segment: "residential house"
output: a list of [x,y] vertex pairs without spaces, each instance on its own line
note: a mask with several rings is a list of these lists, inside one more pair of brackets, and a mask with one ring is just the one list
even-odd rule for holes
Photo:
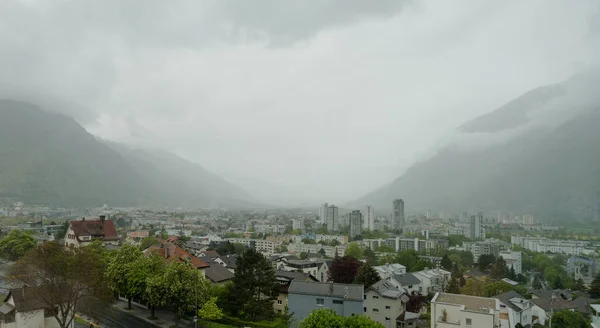
[[202,250],[204,251],[200,251],[197,256],[200,257],[207,257],[211,259],[214,259],[220,257],[220,256],[216,250]]
[[317,277],[319,268],[323,266],[323,261],[300,260],[290,259],[285,257],[281,257],[276,262],[276,270],[289,271],[300,271]]
[[225,255],[214,259],[214,261],[220,264],[228,269],[231,273],[235,273],[235,270],[237,267],[236,263],[237,259],[237,255]]
[[278,298],[274,301],[273,306],[275,312],[279,313],[283,313],[288,305],[288,294],[289,288],[293,280],[300,281],[311,281],[315,282],[317,281],[315,277],[309,274],[301,272],[296,272],[276,270],[275,275],[277,280],[280,284],[280,292]]
[[591,299],[586,293],[574,293],[569,290],[555,290],[553,291],[549,291],[537,292],[532,295],[532,299],[530,300],[533,304],[532,311],[532,323],[538,323],[544,325],[550,317],[552,312],[563,310],[567,310],[576,311],[588,316],[592,314],[592,308],[590,308],[590,304],[596,303],[597,299]]
[[373,320],[382,324],[386,327],[395,327],[398,325],[398,321],[402,319],[401,316],[406,311],[406,304],[409,300],[409,296],[404,292],[393,285],[390,281],[385,280],[381,280],[365,290],[363,306],[364,314],[368,316]]
[[205,277],[212,283],[215,284],[222,284],[233,279],[234,274],[225,267],[219,263],[218,263],[207,257],[199,257],[199,259],[207,263],[210,266],[206,268],[204,270]]
[[386,279],[393,276],[394,275],[398,275],[405,274],[406,272],[406,268],[404,265],[396,263],[391,264],[387,263],[387,264],[379,266],[375,266],[373,267],[379,274],[382,279]]
[[323,282],[328,282],[329,280],[329,271],[333,263],[333,260],[328,259],[324,259],[326,260],[323,260],[323,264],[318,269],[316,277],[318,281]]
[[[5,328],[59,328],[60,326],[55,317],[55,309],[50,308],[40,300],[34,287],[20,287],[22,288],[11,289],[0,307],[0,327]],[[74,322],[72,322],[69,327],[74,327]]]
[[600,304],[592,304],[590,305],[591,311],[591,315],[592,319],[591,322],[592,328],[600,328]]
[[534,304],[530,300],[523,298],[520,294],[513,290],[495,296],[494,298],[500,300],[500,309],[501,311],[505,310],[509,317],[510,327],[514,327],[518,322],[523,326],[533,325],[533,310]]
[[500,315],[500,305],[497,299],[454,294],[444,293],[437,292],[431,301],[431,328],[442,328],[468,327],[477,328],[491,328],[500,327],[501,322]]
[[289,311],[294,314],[294,318],[299,322],[306,318],[314,309],[329,308],[343,316],[363,315],[364,286],[356,284],[349,284],[327,283],[299,281],[293,280],[288,290],[288,303]]
[[106,245],[119,245],[119,238],[112,220],[106,220],[105,216],[101,215],[98,220],[87,220],[85,219],[70,221],[68,229],[64,239],[66,247],[73,247],[77,248],[86,246],[90,243],[96,240],[101,240]]
[[391,284],[400,290],[406,293],[410,294],[414,291],[415,292],[423,292],[421,281],[416,276],[411,273],[407,273],[401,274],[394,275],[388,278]]
[[420,292],[424,294],[429,294],[438,292],[442,292],[447,284],[451,276],[451,273],[445,270],[438,268],[434,269],[428,269],[412,273],[415,277],[421,281]]
[[205,269],[209,267],[209,264],[203,261],[197,257],[191,254],[182,248],[173,243],[162,241],[157,245],[153,245],[148,248],[144,250],[144,254],[148,255],[154,253],[159,255],[164,258],[166,262],[179,262],[190,263],[191,266],[205,274]]

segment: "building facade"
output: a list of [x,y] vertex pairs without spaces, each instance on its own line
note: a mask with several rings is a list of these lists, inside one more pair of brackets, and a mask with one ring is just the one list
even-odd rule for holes
[[470,238],[473,239],[478,239],[485,238],[485,230],[483,226],[483,215],[484,214],[480,213],[476,215],[472,215],[470,219]]
[[449,328],[462,327],[485,328],[492,328],[501,327],[500,322],[500,308],[499,301],[495,299],[489,298],[443,293],[437,293],[431,301],[431,328]]
[[393,220],[394,229],[401,229],[404,227],[405,223],[404,200],[400,199],[395,199],[393,202],[393,216],[392,220]]
[[362,234],[362,214],[359,210],[355,210],[350,213],[349,219],[350,227],[349,231],[350,233],[350,237],[353,238]]
[[339,231],[338,212],[338,207],[334,205],[330,205],[327,210],[326,221],[327,226],[327,230],[328,232]]
[[374,206],[370,205],[368,205],[365,212],[363,228],[367,230],[374,231],[375,229],[375,210]]
[[380,323],[386,327],[397,327],[397,321],[401,319],[401,315],[406,311],[406,303],[410,300],[407,294],[397,288],[387,280],[381,280],[369,287],[365,292],[365,296],[363,304],[364,308],[364,314],[371,318],[373,320]]
[[296,320],[300,322],[310,315],[312,311],[317,309],[328,308],[345,317],[356,315],[363,315],[364,311],[363,307],[364,293],[364,289],[363,285],[313,282],[299,281],[293,280],[288,290],[288,306],[290,313],[293,313]]

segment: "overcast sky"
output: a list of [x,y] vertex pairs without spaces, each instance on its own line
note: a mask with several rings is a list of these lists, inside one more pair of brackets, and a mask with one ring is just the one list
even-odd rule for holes
[[412,1],[390,0],[241,1],[225,0],[203,1],[128,1],[118,0],[86,1],[4,0],[0,2],[0,87],[4,95],[45,94],[70,104],[61,109],[74,117],[93,133],[103,138],[148,147],[160,147],[174,152],[242,186],[267,202],[305,203],[348,201],[391,181],[451,134],[464,122],[493,110],[534,87],[563,80],[594,65],[598,53],[599,3],[595,0]]

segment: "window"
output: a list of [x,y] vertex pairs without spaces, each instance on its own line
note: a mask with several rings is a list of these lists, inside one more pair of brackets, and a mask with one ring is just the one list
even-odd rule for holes
[[408,287],[409,289],[414,287],[412,286],[414,285],[409,285]]
[[367,295],[364,295],[364,300],[366,300],[367,299]]
[[385,317],[385,320],[388,321],[390,320],[390,317]]
[[324,299],[322,298],[317,298],[316,300],[316,304],[318,305],[322,305],[320,306],[324,305]]
[[367,312],[367,308],[365,306],[363,309],[364,312]]
[[341,300],[333,300],[333,304],[342,304],[345,303]]
[[277,304],[280,305],[282,304],[282,300],[277,300]]
[[386,310],[390,310],[392,308],[389,306],[385,306]]
[[379,297],[377,296],[372,296],[373,299],[379,299]]
[[373,311],[374,313],[378,313],[379,311],[379,310],[374,308]]
[[472,325],[472,321],[471,318],[466,318],[466,325],[468,325],[468,326]]

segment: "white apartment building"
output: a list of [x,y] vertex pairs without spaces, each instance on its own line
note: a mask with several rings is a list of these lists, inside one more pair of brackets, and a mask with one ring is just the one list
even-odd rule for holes
[[522,272],[522,255],[520,251],[502,251],[499,255],[505,260],[507,268],[510,269],[511,267],[514,268],[516,274],[521,274]]
[[475,263],[478,261],[481,255],[493,255],[496,257],[498,257],[501,251],[509,250],[510,244],[507,243],[500,240],[492,239],[487,239],[483,241],[469,242],[463,242],[463,249],[466,251],[470,251],[473,255]]
[[317,243],[321,241],[330,242],[333,240],[337,240],[340,244],[347,244],[349,240],[348,236],[346,235],[332,235],[318,234],[315,236],[315,240]]
[[292,229],[295,230],[300,230],[304,231],[305,227],[304,224],[304,220],[303,218],[300,218],[296,219],[292,219]]
[[225,239],[232,243],[237,243],[242,244],[248,247],[253,247],[260,252],[269,254],[273,254],[276,246],[276,242],[266,240],[258,239],[234,238]]
[[368,205],[365,212],[364,219],[363,228],[367,230],[374,231],[375,229],[375,210],[374,206],[370,205]]
[[558,253],[570,255],[587,255],[593,253],[594,251],[591,247],[591,243],[588,241],[566,240],[550,239],[542,237],[533,237],[511,236],[511,244],[517,244],[523,248],[533,251],[547,253],[545,252]]
[[463,295],[443,293],[437,293],[431,301],[431,328],[452,328],[461,327],[484,328],[492,328],[501,327],[500,312],[500,302],[496,299]]
[[420,289],[419,292],[426,294],[438,292],[442,292],[446,287],[451,276],[451,273],[445,270],[438,268],[434,269],[429,269],[416,272],[411,272],[415,277],[421,281]]
[[316,254],[320,252],[321,249],[323,249],[325,253],[325,256],[333,258],[337,255],[341,257],[345,255],[346,246],[342,245],[336,246],[330,246],[318,244],[291,243],[287,245],[288,252],[295,253],[299,254],[303,252]]
[[396,327],[399,317],[405,312],[406,304],[409,300],[409,297],[403,292],[394,286],[389,281],[381,280],[365,290],[363,303],[364,309],[364,314],[368,316],[373,320],[382,324],[386,327]]
[[320,269],[323,265],[327,266],[324,261],[298,260],[289,260],[285,258],[280,258],[275,264],[277,270],[286,271],[296,272],[301,271],[305,273],[309,274],[319,280],[319,273]]
[[401,275],[406,273],[406,268],[404,265],[397,263],[388,264],[390,263],[387,264],[373,267],[379,274],[380,278],[385,279],[389,278],[395,275]]

